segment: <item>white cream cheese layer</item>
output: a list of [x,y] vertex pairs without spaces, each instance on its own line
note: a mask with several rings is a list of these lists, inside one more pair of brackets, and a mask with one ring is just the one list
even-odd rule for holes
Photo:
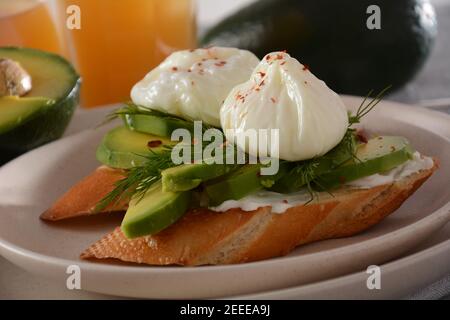
[[[272,206],[272,213],[283,213],[288,209],[305,203],[310,200],[310,195],[305,189],[301,191],[289,194],[283,194],[267,191],[260,191],[245,197],[239,200],[229,200],[216,207],[210,207],[212,211],[223,212],[233,208],[239,208],[245,211],[252,211],[262,207]],[[359,188],[370,188],[381,185],[392,183],[408,176],[421,170],[425,170],[430,169],[433,165],[433,160],[428,157],[422,157],[419,152],[415,152],[412,159],[397,167],[389,171],[382,174],[376,174],[353,181],[346,184],[348,187]],[[319,197],[323,200],[331,196],[327,193],[320,193]]]
[[353,181],[347,183],[348,186],[358,188],[370,188],[384,184],[388,184],[401,179],[419,171],[429,169],[434,165],[433,159],[429,157],[422,157],[419,152],[416,151],[413,155],[412,159],[397,167],[385,173],[376,174]]
[[[242,143],[235,137],[241,132],[245,132],[249,129],[279,129],[279,159],[294,161],[304,160],[323,155],[337,145],[342,139],[348,127],[348,117],[346,108],[338,95],[327,87],[325,83],[317,78],[302,64],[284,52],[276,52],[267,55],[260,63],[248,81],[235,87],[228,96],[221,110],[221,125],[224,130],[233,129],[233,133],[225,131],[228,140],[233,141],[242,149],[254,156],[258,156],[258,145]],[[271,150],[269,145],[269,155],[276,157],[275,151]]]
[[172,54],[156,68],[149,72],[145,77],[132,88],[131,95],[132,101],[139,105],[169,113],[189,119],[196,120],[201,120],[211,125],[220,126],[220,109],[223,102],[233,87],[248,80],[254,69],[259,64],[259,59],[251,52],[234,48],[213,47],[205,49],[179,51]]

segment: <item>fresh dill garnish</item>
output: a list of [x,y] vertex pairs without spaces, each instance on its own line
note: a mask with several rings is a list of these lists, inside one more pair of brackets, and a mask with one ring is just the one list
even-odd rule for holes
[[[157,110],[135,104],[131,102],[127,102],[121,107],[107,115],[104,120],[99,126],[101,126],[119,118],[129,115],[141,115],[152,116],[160,118],[170,119],[178,121],[194,123],[194,119],[186,118],[167,113]],[[217,129],[221,131],[221,129],[211,125],[202,122],[202,130],[203,132],[209,129]]]
[[137,105],[131,102],[127,102],[121,107],[107,115],[105,119],[102,124],[105,124],[110,122],[125,115],[144,115],[153,116],[161,118],[168,118],[186,121],[186,120],[180,117],[160,111]]
[[368,98],[373,94],[373,90],[370,91],[359,106],[355,115],[349,115],[349,127],[360,122],[363,117],[373,110],[373,109],[382,99],[385,94],[391,87],[391,85],[390,85],[379,92],[369,103],[365,104]]
[[317,177],[316,172],[316,168],[317,168],[319,164],[317,159],[313,159],[309,161],[305,161],[301,164],[293,169],[293,173],[295,172],[301,176],[301,180],[304,184],[304,185],[310,196],[310,199],[304,204],[306,205],[310,203],[310,202],[314,200],[316,192],[313,188],[312,183]]
[[100,212],[112,203],[118,203],[124,199],[128,199],[132,197],[142,197],[151,186],[156,182],[160,180],[162,171],[176,165],[172,162],[171,157],[172,147],[168,146],[163,146],[161,151],[157,153],[152,150],[149,155],[140,155],[148,160],[141,166],[134,167],[127,171],[125,178],[122,179],[116,182],[113,190],[104,197],[95,207],[94,211]]

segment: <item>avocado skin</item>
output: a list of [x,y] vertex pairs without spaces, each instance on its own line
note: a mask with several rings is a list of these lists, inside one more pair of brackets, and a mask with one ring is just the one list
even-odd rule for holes
[[56,61],[67,65],[67,69],[73,77],[73,83],[64,94],[62,99],[57,100],[54,105],[39,112],[20,125],[0,135],[0,165],[1,165],[26,152],[42,145],[60,138],[65,131],[72,117],[75,110],[79,103],[81,82],[81,78],[69,62],[62,57],[54,54],[34,49],[13,47],[3,47],[2,50],[11,51],[16,51],[20,50],[27,54],[42,56],[48,56]]
[[[203,45],[233,46],[252,51],[261,58],[266,54],[273,51],[285,50],[304,64],[308,65],[315,75],[326,82],[328,86],[339,93],[365,95],[371,89],[378,91],[390,85],[395,89],[399,88],[407,82],[420,70],[431,50],[437,31],[437,25],[434,11],[428,0],[313,0],[260,0],[229,17],[208,31],[201,41]],[[371,15],[366,12],[368,5],[378,5],[381,10],[381,30],[369,30],[366,26],[367,18]]]

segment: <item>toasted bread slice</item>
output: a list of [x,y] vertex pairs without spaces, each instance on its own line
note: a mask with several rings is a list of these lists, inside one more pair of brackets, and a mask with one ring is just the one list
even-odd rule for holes
[[91,246],[80,255],[84,259],[100,259],[113,258],[129,262],[157,265],[207,265],[240,263],[260,260],[285,255],[299,245],[324,239],[351,236],[372,226],[397,209],[437,168],[437,161],[430,170],[423,170],[395,182],[367,189],[358,189],[342,188],[334,192],[334,197],[323,195],[317,200],[307,205],[300,205],[289,209],[283,214],[271,213],[271,207],[264,207],[251,212],[245,212],[239,209],[231,209],[224,213],[219,213],[204,209],[192,210],[170,227],[155,235],[130,240],[125,237],[119,227]]
[[[41,214],[41,219],[54,221],[98,213],[94,210],[99,201],[114,189],[114,183],[124,178],[123,171],[110,168],[106,166],[102,166],[97,168],[94,172],[86,177],[76,184],[59,199],[48,210]],[[113,204],[104,209],[102,212],[106,212],[123,211],[127,209],[129,200],[124,198],[122,201]]]

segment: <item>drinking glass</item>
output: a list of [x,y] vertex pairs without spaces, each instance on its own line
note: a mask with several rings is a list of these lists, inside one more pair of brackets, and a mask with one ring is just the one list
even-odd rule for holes
[[[81,94],[81,106],[86,107],[92,107],[129,100],[130,91],[133,85],[171,53],[178,50],[196,47],[195,0],[58,0],[57,5],[61,25],[64,30],[72,59],[83,79],[83,86]],[[67,28],[67,19],[72,19],[71,15],[75,5],[78,13],[79,24],[76,28]]]

